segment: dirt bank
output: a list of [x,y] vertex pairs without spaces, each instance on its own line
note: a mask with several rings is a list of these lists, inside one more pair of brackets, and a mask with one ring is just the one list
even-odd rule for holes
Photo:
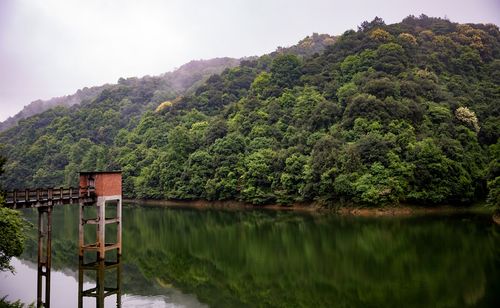
[[[488,208],[478,205],[465,207],[464,206],[439,205],[430,207],[426,207],[418,205],[405,204],[377,207],[367,207],[354,204],[342,205],[338,204],[328,205],[317,202],[312,202],[296,203],[288,205],[271,204],[265,205],[255,205],[248,203],[237,201],[219,201],[197,200],[147,200],[125,199],[127,203],[137,204],[149,206],[159,206],[185,208],[208,209],[243,210],[244,209],[259,209],[283,211],[324,212],[333,212],[340,215],[351,216],[375,217],[384,216],[406,216],[426,214],[433,214],[454,213],[475,211],[488,212],[492,212],[492,208]],[[492,217],[496,222],[500,224],[500,212],[498,212]]]
[[497,224],[500,225],[500,209],[498,209],[493,213],[492,217],[493,221]]

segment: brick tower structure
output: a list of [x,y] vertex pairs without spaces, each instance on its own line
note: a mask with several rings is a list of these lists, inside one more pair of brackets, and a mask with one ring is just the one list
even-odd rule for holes
[[[106,251],[117,249],[117,255],[120,256],[122,248],[122,225],[121,221],[122,209],[122,176],[120,171],[114,172],[80,172],[80,207],[79,240],[79,254],[82,258],[85,251],[96,251],[98,260],[104,260]],[[84,238],[85,224],[97,225],[96,242],[86,244]],[[106,224],[117,224],[116,242],[112,243],[106,242]],[[93,218],[85,218],[85,207],[96,207],[97,216]],[[112,206],[116,206],[116,217],[106,217],[106,206]]]

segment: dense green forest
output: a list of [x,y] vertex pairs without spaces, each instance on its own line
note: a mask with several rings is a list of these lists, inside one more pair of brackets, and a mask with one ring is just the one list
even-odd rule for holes
[[426,204],[469,203],[488,198],[491,203],[500,203],[500,32],[496,25],[462,24],[423,15],[419,17],[409,16],[400,23],[387,25],[379,18],[361,24],[357,31],[350,30],[338,37],[313,35],[292,48],[282,48],[268,55],[242,60],[238,66],[226,69],[181,95],[162,89],[163,84],[155,77],[121,80],[118,85],[104,90],[94,99],[70,108],[55,108],[22,121],[15,127],[0,134],[1,152],[8,160],[2,181],[4,187],[76,185],[76,173],[81,170],[124,170],[124,195],[135,198],[177,199],[238,200],[258,204],[274,203],[289,204],[308,201],[354,203],[369,205],[408,203]]

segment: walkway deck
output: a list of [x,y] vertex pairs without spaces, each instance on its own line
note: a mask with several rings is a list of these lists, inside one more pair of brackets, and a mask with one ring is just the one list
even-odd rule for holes
[[20,190],[9,191],[5,193],[6,201],[5,206],[9,208],[35,208],[49,206],[70,204],[89,203],[95,202],[95,195],[93,187],[83,188],[64,188],[43,188]]

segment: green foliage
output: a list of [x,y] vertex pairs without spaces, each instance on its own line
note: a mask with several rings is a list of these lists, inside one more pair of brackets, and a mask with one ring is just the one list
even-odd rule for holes
[[[11,271],[15,271],[9,264],[12,257],[16,256],[20,256],[23,251],[25,238],[24,230],[26,226],[25,222],[21,219],[20,212],[3,207],[5,201],[2,195],[0,195],[0,271],[10,270]],[[0,156],[0,175],[3,171],[2,168],[5,162],[4,158]],[[2,303],[8,304],[2,299]],[[16,306],[16,303],[12,304]]]
[[7,300],[6,298],[7,296],[2,297],[4,298],[0,298],[0,308],[25,308],[23,307],[34,308],[35,306],[35,304],[33,303],[29,305],[26,305],[20,302],[20,300],[19,300],[12,302]]
[[500,142],[498,142],[494,145],[491,145],[489,149],[489,153],[491,160],[487,169],[487,176],[486,174],[488,191],[489,191],[487,200],[490,204],[500,208]]
[[[363,23],[357,31],[348,31],[324,48],[329,37],[317,35],[303,40],[298,48],[282,49],[269,55],[242,61],[240,65],[211,76],[190,92],[173,93],[156,77],[126,79],[103,91],[93,100],[71,109],[57,108],[25,120],[18,126],[1,134],[0,141],[7,145],[2,151],[9,159],[3,183],[8,188],[38,185],[76,185],[76,172],[80,170],[103,170],[122,169],[124,173],[124,192],[129,198],[239,200],[257,204],[276,202],[283,204],[305,201],[352,201],[372,206],[410,202],[426,204],[447,203],[469,203],[489,197],[490,202],[497,202],[498,176],[495,152],[491,146],[497,144],[500,133],[500,86],[497,72],[500,67],[500,33],[497,26],[489,25],[463,25],[423,15],[419,17],[409,16],[400,23],[387,25],[379,18]],[[304,49],[316,50],[319,45],[322,53],[306,53]]]
[[299,79],[301,75],[300,68],[300,61],[297,56],[293,55],[281,55],[274,59],[271,65],[271,82],[275,85],[280,89],[287,88],[292,88],[297,84]]
[[11,257],[18,256],[22,253],[25,238],[23,233],[24,227],[22,219],[17,211],[1,207],[0,208],[0,271],[8,270],[12,271],[14,270],[9,264]]

